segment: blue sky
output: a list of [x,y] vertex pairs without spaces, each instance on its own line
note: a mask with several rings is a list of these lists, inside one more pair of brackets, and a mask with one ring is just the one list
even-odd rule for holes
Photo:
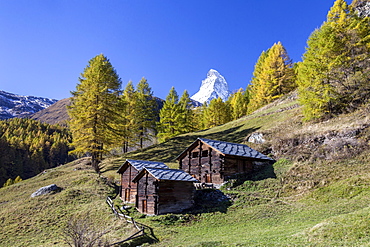
[[262,51],[267,49],[280,40],[294,62],[300,61],[305,49],[307,39],[312,31],[321,25],[335,0],[279,0],[189,0],[185,1],[169,0],[36,0],[1,0],[0,5],[0,89],[12,93],[62,99],[70,96],[70,91],[75,90],[78,79],[91,58],[101,53],[108,57],[122,80],[123,88],[130,79],[136,85],[142,77],[146,78],[156,96],[164,99],[173,85],[180,96],[186,88],[191,96],[197,92],[209,69],[216,69],[225,77],[231,91],[246,87],[252,76],[254,65]]

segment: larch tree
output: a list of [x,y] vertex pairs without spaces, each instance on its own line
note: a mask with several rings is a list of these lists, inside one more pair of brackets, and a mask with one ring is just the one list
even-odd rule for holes
[[159,115],[160,117],[158,125],[158,132],[157,137],[158,135],[159,142],[163,142],[171,138],[176,136],[180,133],[178,129],[178,122],[180,118],[178,100],[178,95],[174,87],[172,87],[169,92],[164,103],[163,107],[160,111]]
[[211,128],[220,125],[224,124],[232,120],[232,116],[230,104],[227,102],[223,102],[221,98],[216,98],[218,99],[212,99],[209,104],[205,109],[203,113],[203,117],[204,125],[205,128]]
[[206,109],[208,106],[208,104],[206,102],[200,106],[197,107],[192,110],[193,112],[193,124],[194,130],[202,130],[206,128],[204,117],[204,113]]
[[120,99],[121,103],[121,111],[120,109],[121,116],[118,120],[117,124],[117,128],[121,132],[119,137],[122,147],[124,153],[128,152],[128,148],[136,146],[138,141],[138,135],[139,129],[137,119],[138,106],[137,101],[137,95],[134,87],[132,81],[129,81],[123,91],[122,95]]
[[153,93],[146,79],[143,77],[140,81],[137,86],[136,93],[137,109],[136,120],[138,126],[139,144],[140,148],[143,148],[143,144],[145,141],[149,141],[153,138],[155,131],[156,127],[156,123],[158,116],[156,108],[158,108],[157,103],[153,95]]
[[238,91],[230,96],[228,100],[229,103],[232,111],[232,119],[235,120],[247,115],[248,110],[249,98],[249,92],[248,90],[244,91],[241,89],[238,90]]
[[331,111],[331,106],[334,105],[337,98],[335,90],[330,83],[330,69],[332,65],[329,57],[324,54],[329,52],[334,44],[335,35],[333,35],[332,29],[328,26],[324,26],[314,31],[307,42],[308,46],[306,53],[304,54],[303,61],[297,65],[298,74],[297,81],[298,83],[299,101],[303,108],[303,115],[305,116],[304,120],[308,120],[322,118],[323,116]]
[[178,129],[180,133],[181,134],[190,132],[194,130],[194,115],[192,107],[192,103],[189,95],[187,90],[184,90],[184,91],[178,103],[179,113]]
[[267,104],[289,92],[295,88],[295,74],[293,68],[293,64],[284,46],[279,41],[266,51],[262,53],[256,64],[255,69],[251,83],[251,97],[250,101],[249,112],[253,111]]
[[298,73],[299,98],[300,102],[303,107],[304,120],[319,119],[332,116],[339,113],[353,110],[360,104],[364,103],[370,97],[369,76],[369,69],[370,65],[369,56],[369,45],[370,31],[368,19],[357,16],[352,8],[343,0],[337,0],[329,11],[326,22],[318,29],[313,32],[307,42],[308,46],[301,62],[297,69]]
[[[339,42],[342,48],[340,52],[341,64],[333,72],[337,74],[337,78],[334,82],[334,86],[340,95],[340,106],[342,106],[341,112],[347,112],[355,109],[362,104],[367,104],[370,97],[370,86],[369,82],[370,78],[370,17],[360,13],[358,8],[354,5],[344,5],[345,10],[347,15],[342,22],[338,21],[328,21],[335,29],[339,38]],[[344,12],[340,7],[337,12]],[[367,1],[367,6],[370,6],[370,2]],[[361,7],[360,3],[358,3],[357,7]],[[362,4],[366,4],[364,0]]]
[[268,95],[268,91],[267,82],[263,79],[264,67],[264,62],[268,55],[269,50],[265,51],[262,51],[262,52],[257,61],[254,68],[253,76],[247,90],[249,91],[250,97],[252,99],[249,103],[248,108],[248,113],[250,113],[267,103],[264,100],[264,95]]
[[119,114],[119,108],[118,110],[121,82],[121,80],[107,57],[101,54],[91,59],[81,75],[79,82],[76,87],[76,91],[71,91],[72,95],[71,104],[68,110],[70,118],[69,124],[73,137],[73,145],[75,148],[74,153],[84,154],[89,153],[92,159],[92,165],[96,172],[100,172],[99,164],[103,154],[107,151],[109,147],[115,143],[117,133],[114,127]]
[[14,180],[10,178],[3,184],[3,187],[6,187],[11,185],[14,184]]

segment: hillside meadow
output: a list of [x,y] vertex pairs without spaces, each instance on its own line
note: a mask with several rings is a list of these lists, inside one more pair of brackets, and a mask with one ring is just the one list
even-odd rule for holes
[[[367,117],[370,109],[365,106],[355,112],[320,123],[302,123],[299,107],[293,94],[238,120],[210,129],[176,137],[164,143],[152,146],[140,151],[128,153],[123,157],[108,157],[101,165],[102,176],[98,176],[83,159],[44,172],[32,178],[8,187],[0,189],[0,221],[2,228],[0,235],[1,246],[43,246],[67,246],[63,236],[68,221],[74,216],[88,213],[95,227],[110,228],[105,240],[113,243],[123,239],[131,234],[133,230],[131,226],[114,218],[113,214],[105,202],[106,196],[114,194],[114,188],[107,185],[106,181],[118,180],[117,170],[126,158],[161,161],[173,168],[177,168],[176,157],[198,137],[241,143],[253,132],[263,133],[266,142],[262,144],[247,143],[252,147],[277,159],[272,170],[263,170],[242,183],[235,183],[221,190],[231,198],[231,203],[215,203],[211,206],[205,202],[192,212],[157,216],[144,216],[130,209],[130,214],[139,222],[152,228],[154,234],[153,238],[136,239],[121,246],[240,246],[370,246],[370,226],[369,222],[370,204],[370,188],[369,131],[370,121]],[[58,193],[33,198],[29,196],[38,188],[53,183],[64,189]],[[116,197],[115,203],[120,206],[120,201]]]
[[[47,170],[34,177],[4,188],[0,188],[0,210],[1,214],[0,221],[1,225],[0,238],[0,246],[68,246],[65,240],[65,230],[69,221],[76,217],[87,218],[91,218],[97,231],[103,231],[110,230],[106,236],[110,242],[118,241],[123,239],[131,233],[131,227],[125,223],[115,220],[110,209],[105,202],[105,198],[113,192],[111,187],[107,186],[104,178],[100,177],[82,159],[56,168]],[[31,198],[31,194],[41,187],[46,186],[51,184],[55,184],[63,189],[61,192]]]

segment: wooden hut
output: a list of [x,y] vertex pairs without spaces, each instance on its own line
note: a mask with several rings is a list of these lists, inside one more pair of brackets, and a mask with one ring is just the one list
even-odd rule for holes
[[164,163],[158,162],[138,160],[135,160],[127,159],[116,172],[120,174],[121,187],[120,190],[120,195],[121,199],[125,202],[131,203],[135,203],[136,197],[136,191],[137,187],[135,183],[132,182],[132,181],[144,167],[167,168],[168,168]]
[[201,138],[199,138],[193,143],[177,157],[179,164],[179,168],[190,174],[202,183],[211,183],[216,185],[220,185],[227,181],[228,179],[246,175],[254,170],[259,166],[264,164],[273,162],[274,160],[253,149],[246,145],[212,140]]
[[198,181],[184,171],[176,169],[162,169],[146,167],[133,179],[137,186],[137,190],[136,207],[139,212],[150,215],[156,215],[170,213],[179,213],[186,209],[191,208],[194,204],[194,198],[195,188],[193,183]]

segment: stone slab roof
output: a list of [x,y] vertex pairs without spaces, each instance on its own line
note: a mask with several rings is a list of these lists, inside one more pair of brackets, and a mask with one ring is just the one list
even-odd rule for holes
[[148,171],[152,176],[158,180],[165,180],[178,181],[195,182],[199,182],[198,180],[193,177],[189,174],[182,170],[176,169],[162,169],[149,167],[145,167],[137,176],[133,181],[137,181],[141,176],[144,170]]
[[273,160],[273,159],[253,149],[246,145],[221,141],[217,141],[203,138],[197,138],[200,140],[213,148],[226,155],[230,155],[237,156],[267,160]]
[[246,145],[221,141],[212,140],[203,138],[196,138],[198,139],[194,142],[186,149],[176,158],[178,160],[186,155],[186,152],[190,149],[194,148],[198,141],[200,141],[206,144],[215,150],[219,152],[224,155],[243,157],[262,160],[267,160],[274,161],[273,159],[253,149]]
[[161,162],[148,161],[138,160],[127,159],[118,170],[117,172],[120,173],[122,173],[127,169],[128,165],[132,165],[133,167],[139,171],[140,171],[145,167],[161,168],[164,169],[169,168],[168,166]]

